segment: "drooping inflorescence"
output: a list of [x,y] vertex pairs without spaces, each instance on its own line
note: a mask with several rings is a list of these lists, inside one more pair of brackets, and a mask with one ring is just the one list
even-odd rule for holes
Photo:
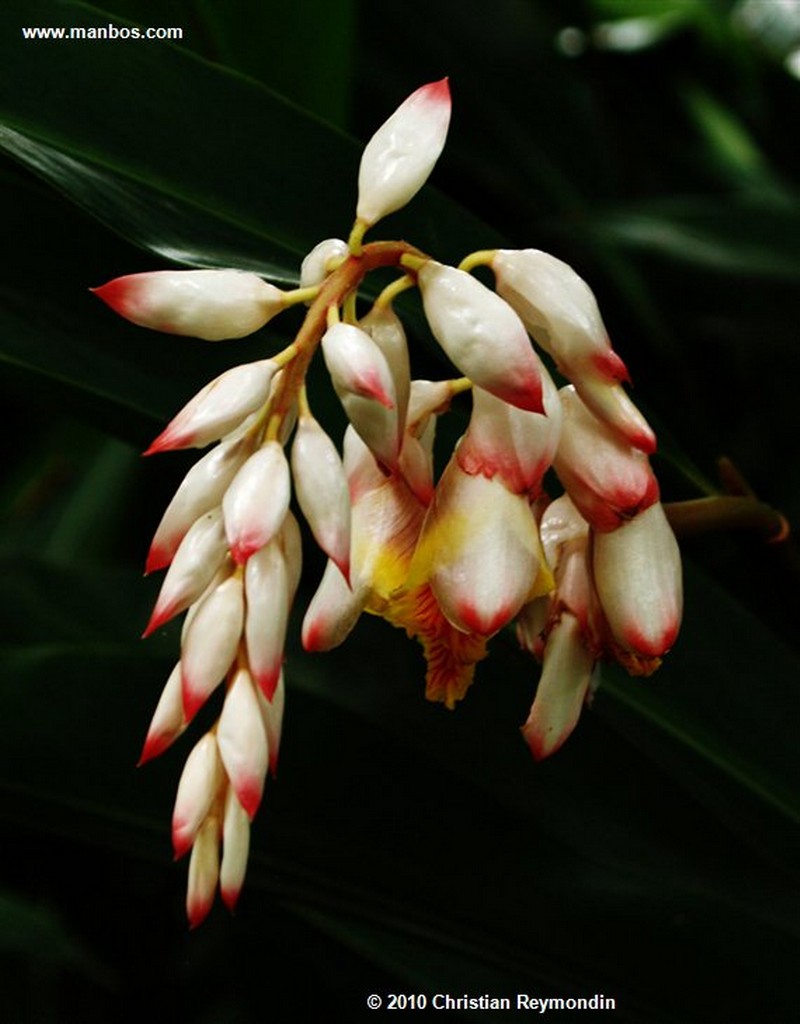
[[[173,819],[173,845],[178,858],[191,850],[187,908],[192,926],[206,917],[218,884],[226,905],[234,907],[245,875],[250,825],[278,756],[284,698],[283,655],[288,617],[302,570],[301,530],[291,506],[293,498],[329,563],[302,622],[302,643],[308,651],[325,651],[343,642],[364,610],[381,616],[421,643],[427,663],[426,695],[451,707],[464,695],[492,636],[513,622],[522,645],[544,662],[537,693],[523,733],[537,759],[560,747],[577,721],[599,659],[615,659],[636,675],[652,673],[676,638],[681,616],[680,557],[648,458],[655,449],[655,435],[624,390],[627,368],[612,349],[591,290],[567,264],[538,250],[476,252],[457,268],[443,265],[404,241],[364,242],[364,235],[379,219],[407,203],[427,179],[444,146],[451,112],[447,80],[418,88],[374,135],[362,156],[356,221],[348,241],[328,238],[304,259],[297,291],[282,291],[253,274],[231,270],[165,271],[118,278],[95,291],[112,309],[141,326],[215,341],[253,333],[288,306],[309,304],[302,327],[290,345],[274,356],[228,369],[190,400],[145,452],[213,446],[186,475],[158,526],[147,560],[147,571],[167,570],[145,637],[184,611],[180,659],[169,677],[145,739],[142,763],[170,747],[219,686],[225,688],[219,718],[191,750],[179,784]],[[391,306],[398,291],[418,287],[429,329],[460,376],[436,381],[413,379],[405,328]],[[341,454],[310,408],[303,380],[318,349],[349,421]],[[437,480],[432,450],[437,420],[465,390],[473,396],[469,424]],[[373,269],[395,267],[400,275],[359,320],[356,308],[357,289]],[[543,490],[544,475],[553,468],[566,493],[552,502]],[[530,339],[569,382],[559,389]],[[478,264],[492,268],[494,291],[471,274]]]

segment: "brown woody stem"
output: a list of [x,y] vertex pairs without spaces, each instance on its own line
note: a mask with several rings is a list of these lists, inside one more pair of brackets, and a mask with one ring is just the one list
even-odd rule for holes
[[790,534],[789,524],[781,513],[751,496],[721,495],[679,502],[668,503],[664,506],[668,519],[678,537],[684,538],[727,529],[747,530],[757,534],[766,542],[775,543],[785,540]]
[[284,371],[284,376],[270,404],[271,415],[281,419],[288,413],[304,381],[309,364],[327,327],[328,308],[340,306],[348,294],[355,291],[369,272],[380,267],[399,266],[403,256],[410,255],[427,259],[420,251],[408,243],[400,241],[374,242],[362,247],[358,255],[350,255],[329,276],[323,283],[293,343],[296,354]]

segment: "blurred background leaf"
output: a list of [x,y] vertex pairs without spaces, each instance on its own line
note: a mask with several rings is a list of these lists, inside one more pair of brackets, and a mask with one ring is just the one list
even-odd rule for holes
[[[299,321],[288,316],[232,350],[144,332],[114,318],[86,290],[118,274],[171,265],[242,265],[287,282],[316,240],[350,230],[360,143],[417,84],[450,75],[455,110],[448,147],[428,189],[384,227],[448,261],[495,243],[546,248],[571,262],[596,290],[610,332],[663,439],[658,468],[667,500],[693,496],[713,485],[716,457],[728,454],[762,497],[797,521],[800,481],[786,442],[796,437],[800,244],[797,147],[799,18],[793,4],[659,0],[501,0],[494,4],[384,5],[355,0],[298,4],[177,0],[158,6],[157,23],[184,27],[181,43],[24,42],[21,26],[153,24],[152,4],[117,0],[104,11],[67,0],[13,1],[0,12],[0,176],[6,256],[0,294],[0,387],[9,428],[1,493],[0,808],[3,824],[0,943],[5,1018],[18,1022],[137,1020],[154,1006],[190,1022],[359,1018],[369,991],[614,996],[621,1022],[788,1021],[797,1003],[797,562],[794,549],[732,534],[687,544],[687,613],[681,640],[655,678],[637,682],[607,670],[593,709],[558,756],[536,767],[517,733],[531,699],[537,671],[502,635],[465,703],[452,715],[421,699],[421,655],[381,622],[363,622],[341,650],[317,659],[289,649],[286,735],[280,771],[255,830],[249,882],[235,920],[217,909],[202,930],[187,936],[183,919],[184,865],[171,865],[167,822],[188,740],[140,772],[133,769],[154,703],[176,656],[177,630],[138,642],[158,580],[141,581],[141,560],[163,507],[192,459],[181,455],[143,462],[137,454],[174,409],[221,368],[285,345]],[[440,373],[413,302],[403,311],[419,335],[414,361],[421,373]],[[323,567],[311,551],[291,635]],[[314,407],[341,427],[341,414],[321,389]]]

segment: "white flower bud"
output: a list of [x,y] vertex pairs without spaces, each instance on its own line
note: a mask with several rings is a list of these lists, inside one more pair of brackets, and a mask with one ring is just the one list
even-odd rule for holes
[[268,762],[268,750],[267,737],[254,685],[249,673],[244,669],[239,669],[226,696],[217,731],[217,741],[222,762],[238,800],[252,821],[261,801]]
[[418,280],[426,316],[434,336],[458,369],[475,383],[504,401],[531,412],[543,413],[541,365],[521,320],[506,302],[467,272],[429,260],[419,269]]
[[227,488],[241,465],[252,452],[253,444],[251,438],[228,438],[211,450],[190,469],[163,515],[152,542],[146,563],[146,574],[169,564],[181,541],[192,524],[202,515],[220,504]]
[[350,543],[350,501],[347,482],[342,461],[333,442],[314,417],[310,414],[301,415],[292,448],[291,461],[296,495],[301,508],[319,546],[338,565],[345,577],[349,577]]
[[451,113],[451,101],[447,78],[422,86],[406,99],[370,139],[363,153],[359,170],[357,218],[367,225],[372,225],[388,214],[405,206],[427,180],[444,147]]
[[331,238],[319,242],[306,256],[302,261],[300,279],[300,288],[314,287],[320,285],[329,274],[329,265],[349,255],[349,249],[347,243],[341,239]]
[[206,733],[190,752],[179,782],[173,815],[172,830],[173,846],[176,858],[183,856],[191,846],[216,797],[224,778],[215,737],[212,733]]
[[117,278],[92,291],[117,313],[138,325],[168,333],[191,336],[211,341],[240,338],[255,332],[285,307],[284,293],[251,272],[224,270],[161,271],[129,275]]
[[210,382],[188,402],[143,454],[148,455],[163,451],[194,447],[200,448],[220,439],[240,425],[248,415],[262,407],[267,400],[273,376],[277,368],[273,360],[261,360],[231,368]]
[[249,818],[237,799],[234,789],[229,786],[226,796],[223,823],[223,849],[219,880],[222,900],[231,912],[235,907],[244,881],[249,853],[250,825]]
[[183,639],[181,661],[183,705],[186,718],[190,720],[225,676],[234,662],[244,623],[244,601],[242,580],[234,575],[229,577],[206,596],[197,609]]
[[610,628],[616,641],[626,650],[647,658],[661,657],[671,648],[678,634],[682,612],[682,585],[680,552],[674,535],[660,503],[656,503],[612,532],[596,534],[594,538],[593,563],[596,588]]
[[239,564],[244,564],[253,553],[268,543],[280,529],[289,506],[291,487],[289,467],[283,448],[277,441],[269,441],[245,462],[229,487],[223,500],[225,528],[233,559]]
[[196,601],[202,594],[217,572],[225,557],[227,546],[222,519],[222,510],[217,508],[199,518],[186,534],[177,551],[163,583],[153,612],[143,636],[146,637]]

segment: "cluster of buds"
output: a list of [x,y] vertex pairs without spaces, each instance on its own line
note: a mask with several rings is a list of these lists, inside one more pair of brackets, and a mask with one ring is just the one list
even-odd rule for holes
[[[681,613],[680,558],[648,459],[655,447],[655,436],[624,390],[626,367],[612,349],[591,291],[567,264],[539,250],[476,252],[457,268],[443,265],[404,241],[363,242],[366,231],[417,193],[442,151],[451,115],[447,80],[417,89],[373,136],[362,156],[356,221],[348,240],[329,239],[316,246],[303,262],[299,288],[285,292],[249,273],[230,270],[165,271],[118,278],[96,291],[115,311],[142,326],[212,340],[243,337],[289,306],[305,303],[310,307],[292,344],[272,357],[234,367],[200,390],[145,452],[213,446],[183,480],[156,531],[146,570],[168,569],[145,636],[185,611],[179,662],[169,678],[145,740],[142,762],[170,747],[218,687],[225,689],[219,719],[190,752],[178,789],[173,824],[175,855],[191,852],[187,908],[193,926],[208,913],[218,883],[227,906],[234,906],[245,874],[250,823],[260,804],[266,775],[276,767],[284,698],[283,655],[288,616],[301,572],[301,531],[291,507],[293,497],[328,563],[302,624],[305,650],[324,651],[344,641],[363,611],[379,615],[421,642],[427,663],[427,696],[451,707],[464,695],[493,635],[515,621],[521,642],[545,663],[525,735],[537,759],[555,751],[575,725],[598,659],[612,657],[634,673],[650,673],[675,640]],[[460,375],[437,381],[412,379],[407,336],[391,304],[400,291],[418,289],[430,331]],[[318,349],[348,420],[341,454],[311,410],[303,381]],[[437,480],[433,456],[435,426],[457,394],[469,391],[473,402],[468,426]],[[367,274],[390,266],[399,274],[360,319],[355,299]],[[553,467],[566,493],[550,504],[542,482]],[[569,384],[558,389],[530,337]],[[495,290],[471,273],[480,264],[492,268]]]

